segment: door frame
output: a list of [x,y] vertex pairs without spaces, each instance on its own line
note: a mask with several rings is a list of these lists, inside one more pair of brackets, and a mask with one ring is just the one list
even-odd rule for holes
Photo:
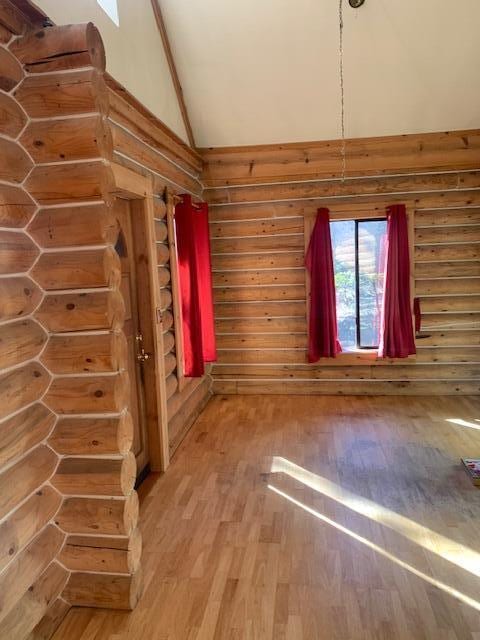
[[152,177],[146,177],[112,161],[111,166],[114,178],[113,196],[129,200],[130,204],[134,237],[141,237],[145,251],[145,260],[136,268],[143,267],[144,277],[148,284],[149,294],[147,301],[149,306],[148,313],[150,320],[145,337],[146,348],[153,355],[145,364],[145,392],[147,432],[150,470],[154,472],[164,472],[169,465],[169,446],[164,354],[163,326],[157,270],[154,220],[153,181]]

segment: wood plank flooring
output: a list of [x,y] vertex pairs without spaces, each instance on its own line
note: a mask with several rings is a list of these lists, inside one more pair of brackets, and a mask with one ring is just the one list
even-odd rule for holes
[[366,397],[214,396],[175,455],[167,475],[150,477],[143,487],[141,519],[144,541],[145,594],[133,614],[95,610],[71,610],[54,636],[55,640],[366,640],[480,640],[480,489],[473,487],[460,465],[461,456],[480,457],[480,399],[471,397]]

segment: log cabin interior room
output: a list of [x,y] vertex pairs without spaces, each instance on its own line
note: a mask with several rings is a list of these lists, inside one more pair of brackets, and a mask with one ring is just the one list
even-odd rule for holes
[[478,1],[390,0],[0,0],[0,640],[480,640],[480,301],[480,6]]

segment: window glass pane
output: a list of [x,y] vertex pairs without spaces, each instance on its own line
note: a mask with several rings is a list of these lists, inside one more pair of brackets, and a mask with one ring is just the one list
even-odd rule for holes
[[117,0],[97,0],[98,5],[101,7],[114,23],[118,28],[119,24],[119,20]]
[[356,297],[355,274],[355,220],[346,221],[334,221],[330,223],[334,265],[337,306],[337,318],[339,339],[344,350],[356,348]]
[[358,221],[358,266],[359,288],[359,318],[360,332],[359,347],[377,347],[379,343],[382,298],[383,296],[385,251],[384,251],[387,220],[373,221]]

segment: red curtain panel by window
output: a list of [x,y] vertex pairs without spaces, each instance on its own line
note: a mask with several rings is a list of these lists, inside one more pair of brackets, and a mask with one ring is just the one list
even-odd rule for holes
[[338,337],[336,309],[336,301],[333,260],[330,230],[329,210],[325,208],[319,208],[317,214],[316,220],[311,236],[306,256],[305,263],[311,277],[311,293],[309,327],[308,362],[315,362],[322,357],[334,357],[342,350]]
[[184,346],[184,374],[188,377],[198,377],[204,374],[204,363],[216,360],[210,250],[208,223],[208,208],[207,203],[193,204],[190,194],[183,194],[181,202],[175,207],[175,224],[177,245],[178,265],[182,312],[182,319]]
[[379,357],[403,358],[416,353],[412,316],[410,292],[410,264],[408,240],[408,225],[405,205],[400,204],[387,207],[386,266],[380,342],[379,351]]

